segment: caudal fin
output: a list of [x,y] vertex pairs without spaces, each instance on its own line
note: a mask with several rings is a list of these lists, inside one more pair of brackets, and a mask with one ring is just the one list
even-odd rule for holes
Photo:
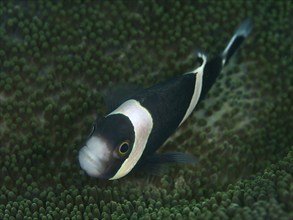
[[222,64],[223,66],[226,65],[231,57],[239,47],[244,40],[250,33],[252,29],[252,23],[250,18],[247,18],[241,23],[239,27],[236,31],[224,50],[222,54]]
[[207,62],[205,67],[204,68],[203,80],[202,85],[202,91],[200,96],[200,100],[202,100],[210,89],[214,83],[217,77],[220,73],[223,66],[227,64],[231,57],[240,46],[244,39],[248,36],[252,29],[252,23],[250,18],[246,18],[241,24],[234,34],[224,50],[220,55],[216,56]]

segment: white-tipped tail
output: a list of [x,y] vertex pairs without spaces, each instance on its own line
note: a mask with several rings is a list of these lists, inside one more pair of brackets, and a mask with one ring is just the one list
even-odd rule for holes
[[247,18],[241,23],[239,27],[236,31],[233,36],[224,50],[222,54],[222,63],[223,65],[227,64],[229,60],[231,57],[239,47],[244,40],[250,33],[252,29],[252,23],[250,18]]

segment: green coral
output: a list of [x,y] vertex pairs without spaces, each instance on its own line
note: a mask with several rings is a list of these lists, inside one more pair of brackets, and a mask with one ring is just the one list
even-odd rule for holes
[[[293,85],[292,45],[291,38],[293,6],[292,1],[262,1],[258,2],[233,0],[221,1],[100,1],[70,1],[0,1],[0,169],[0,219],[229,219],[293,219],[293,146],[293,107]],[[146,86],[190,70],[196,65],[192,50],[199,48],[209,52],[210,57],[222,50],[235,29],[246,16],[251,16],[254,22],[254,29],[237,56],[223,72],[206,98],[188,120],[167,142],[162,151],[174,150],[191,153],[200,159],[196,166],[173,166],[162,176],[150,176],[138,173],[116,181],[103,181],[90,178],[80,169],[77,158],[78,152],[90,129],[90,125],[96,116],[102,116],[106,111],[101,94],[104,89],[119,83],[129,82]]]

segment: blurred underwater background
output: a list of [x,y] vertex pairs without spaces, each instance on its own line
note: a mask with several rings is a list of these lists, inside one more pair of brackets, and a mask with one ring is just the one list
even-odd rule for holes
[[[293,2],[289,0],[262,0],[258,1],[232,0],[161,1],[157,0],[99,1],[82,0],[66,1],[0,1],[0,219],[206,219],[293,219],[293,60]],[[254,29],[234,58],[224,70],[207,96],[190,117],[162,147],[161,152],[176,151],[192,153],[199,161],[196,165],[171,166],[162,176],[150,176],[144,173],[137,173],[116,181],[105,181],[88,177],[80,168],[77,155],[91,129],[92,124],[96,117],[101,117],[107,112],[101,91],[120,84],[129,83],[145,87],[191,70],[197,65],[193,52],[199,48],[212,57],[223,50],[236,28],[247,17],[252,17]]]

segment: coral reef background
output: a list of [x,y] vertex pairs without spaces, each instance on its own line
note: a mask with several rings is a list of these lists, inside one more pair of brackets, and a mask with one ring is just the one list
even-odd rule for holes
[[[288,0],[245,1],[233,0],[161,1],[157,0],[135,1],[48,1],[0,1],[0,219],[212,219],[293,219],[293,71],[292,58],[293,2]],[[196,66],[194,50],[198,48],[208,52],[209,58],[223,49],[237,27],[246,16],[253,18],[254,30],[237,55],[223,72],[206,98],[192,115],[162,148],[163,152],[173,150],[192,153],[198,158],[198,164],[187,166],[174,166],[161,176],[150,176],[145,173],[137,173],[116,181],[103,181],[88,177],[80,168],[77,158],[78,152],[91,128],[93,120],[104,115],[106,111],[101,92],[118,84],[130,83],[145,87],[192,69]]]

